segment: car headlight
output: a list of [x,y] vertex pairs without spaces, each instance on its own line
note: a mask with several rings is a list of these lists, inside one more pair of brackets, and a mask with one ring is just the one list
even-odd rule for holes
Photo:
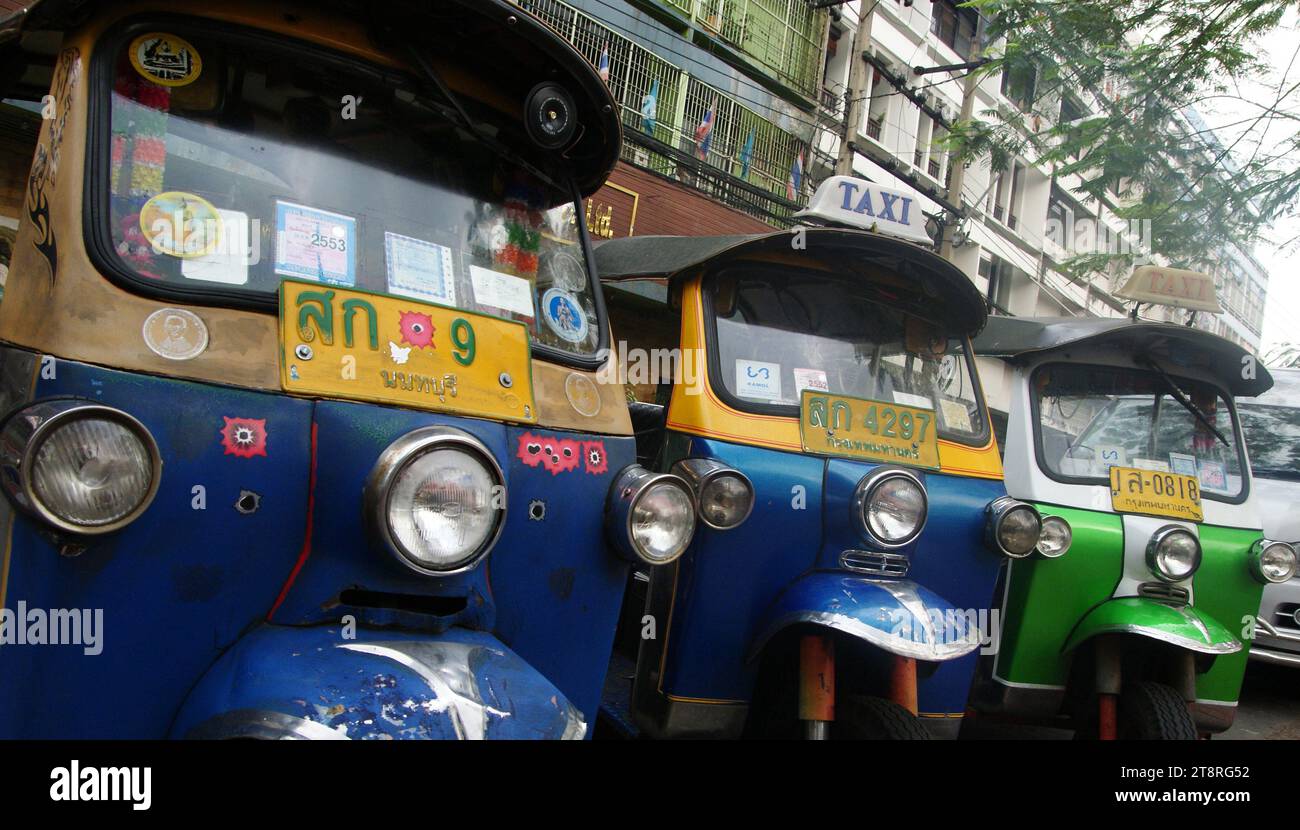
[[1146,551],[1147,564],[1152,573],[1164,581],[1175,582],[1186,580],[1193,575],[1201,563],[1202,551],[1197,537],[1187,529],[1173,524],[1161,528],[1154,533],[1148,543]]
[[135,418],[112,407],[67,399],[34,404],[10,416],[0,436],[0,465],[4,467],[3,484],[11,499],[21,508],[58,529],[82,535],[97,535],[117,530],[134,520],[151,504],[159,486],[162,464],[157,445],[149,431]]
[[991,548],[1011,558],[1023,558],[1029,556],[1039,543],[1042,532],[1042,520],[1038,512],[1033,506],[1004,495],[990,503],[986,509],[985,541]]
[[682,478],[671,474],[657,474],[635,464],[621,470],[612,483],[606,506],[606,522],[609,538],[619,553],[629,560],[639,560],[651,565],[667,564],[680,557],[689,545],[694,532],[696,516],[692,489]]
[[505,524],[506,499],[501,469],[485,445],[468,433],[451,427],[433,426],[410,431],[386,448],[368,477],[365,487],[365,510],[373,526],[400,563],[425,575],[445,575],[466,571],[488,554]]
[[1049,558],[1056,558],[1066,554],[1072,542],[1072,531],[1068,522],[1063,518],[1056,516],[1048,516],[1041,519],[1041,530],[1036,549],[1043,556]]
[[902,468],[879,467],[864,477],[859,483],[855,491],[852,510],[860,531],[868,541],[879,547],[890,549],[905,546],[916,539],[924,527],[928,513],[928,498],[924,486],[916,475]]
[[1287,543],[1262,541],[1256,542],[1251,551],[1250,564],[1251,573],[1261,583],[1283,583],[1294,577],[1297,571],[1297,554],[1293,547]]
[[739,471],[711,459],[691,458],[681,460],[674,465],[672,472],[688,483],[694,492],[698,519],[708,527],[720,530],[732,529],[743,523],[749,516],[754,505],[754,491],[751,481]]

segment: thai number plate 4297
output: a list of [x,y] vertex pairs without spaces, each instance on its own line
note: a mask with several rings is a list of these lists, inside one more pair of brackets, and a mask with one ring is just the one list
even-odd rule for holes
[[1200,488],[1196,477],[1161,471],[1113,466],[1110,470],[1110,478],[1112,506],[1116,512],[1143,514],[1199,522],[1203,520]]
[[521,323],[396,297],[295,280],[284,280],[280,286],[281,386],[290,393],[366,401],[525,423],[536,422],[528,331]]
[[804,390],[801,397],[800,431],[802,447],[807,452],[879,462],[895,463],[930,469],[940,467],[934,410],[900,405],[889,402],[827,394],[813,390]]

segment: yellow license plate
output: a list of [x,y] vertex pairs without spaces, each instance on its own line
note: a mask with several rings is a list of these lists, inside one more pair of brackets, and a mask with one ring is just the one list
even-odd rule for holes
[[1169,472],[1113,466],[1110,470],[1112,508],[1118,512],[1143,514],[1199,522],[1203,520],[1200,487],[1196,477]]
[[313,283],[284,280],[280,295],[281,385],[286,391],[308,395],[368,401],[517,422],[536,422],[528,332],[521,323],[406,299]]
[[934,410],[911,407],[888,402],[832,395],[813,390],[804,390],[801,397],[800,433],[803,448],[806,452],[880,462],[896,463],[931,469],[939,469],[937,429]]

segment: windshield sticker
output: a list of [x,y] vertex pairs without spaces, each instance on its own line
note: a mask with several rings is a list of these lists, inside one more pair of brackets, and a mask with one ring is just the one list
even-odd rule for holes
[[450,306],[456,306],[455,284],[452,252],[449,247],[386,231],[385,242],[388,293],[402,295]]
[[1103,471],[1115,466],[1125,466],[1127,462],[1126,450],[1123,446],[1113,445],[1099,445],[1096,449],[1096,466]]
[[933,401],[927,397],[898,391],[894,391],[892,395],[894,402],[914,407],[925,409],[933,409]]
[[944,424],[948,430],[972,433],[974,430],[969,411],[966,404],[960,401],[940,399],[940,411]]
[[571,292],[583,292],[587,286],[587,275],[584,265],[577,257],[562,250],[557,250],[545,256],[542,272],[549,277],[553,286]]
[[188,85],[199,78],[202,68],[201,55],[188,41],[171,34],[154,32],[142,35],[133,40],[129,49],[131,64],[140,75],[153,82],[168,87],[178,87]]
[[527,279],[472,265],[470,267],[472,287],[475,301],[480,305],[520,314],[531,319],[535,316],[532,285]]
[[201,256],[183,259],[181,266],[182,276],[189,279],[235,285],[245,285],[248,281],[248,269],[250,262],[249,231],[249,216],[241,212],[216,209],[221,224],[219,243],[211,253]]
[[1197,476],[1197,465],[1195,456],[1188,454],[1173,452],[1169,452],[1169,463],[1171,471],[1180,475]]
[[287,202],[276,201],[276,238],[275,273],[345,287],[354,286],[356,281],[355,264],[356,222],[355,218]]
[[1164,472],[1171,472],[1169,463],[1156,459],[1139,458],[1135,457],[1132,461],[1132,466],[1137,469]]
[[825,370],[802,368],[793,368],[796,395],[806,389],[818,391],[830,391]]
[[1227,492],[1227,478],[1225,465],[1220,462],[1204,460],[1198,460],[1198,470],[1200,483],[1203,489]]
[[195,314],[185,309],[173,308],[164,308],[153,312],[145,320],[142,329],[143,339],[150,350],[161,357],[171,360],[188,360],[198,356],[207,348],[209,336],[206,324]]
[[572,295],[558,288],[551,288],[544,293],[542,300],[542,315],[547,327],[563,340],[573,343],[583,343],[588,337],[589,323],[576,298]]
[[738,359],[735,364],[736,376],[736,393],[738,397],[779,402],[781,398],[781,364]]
[[141,208],[139,216],[140,227],[154,252],[182,258],[206,256],[217,250],[221,240],[221,220],[217,209],[205,199],[192,193],[177,191],[169,191],[153,196]]

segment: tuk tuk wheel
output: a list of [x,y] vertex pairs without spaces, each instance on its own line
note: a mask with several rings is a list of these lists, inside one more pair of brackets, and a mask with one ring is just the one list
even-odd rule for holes
[[887,699],[857,695],[845,696],[836,703],[836,718],[832,727],[832,736],[836,739],[867,740],[930,740],[931,736],[922,722],[905,708]]
[[1198,736],[1194,721],[1186,703],[1180,694],[1170,686],[1155,682],[1146,681],[1127,685],[1120,696],[1118,725],[1120,738],[1132,740],[1196,740]]

